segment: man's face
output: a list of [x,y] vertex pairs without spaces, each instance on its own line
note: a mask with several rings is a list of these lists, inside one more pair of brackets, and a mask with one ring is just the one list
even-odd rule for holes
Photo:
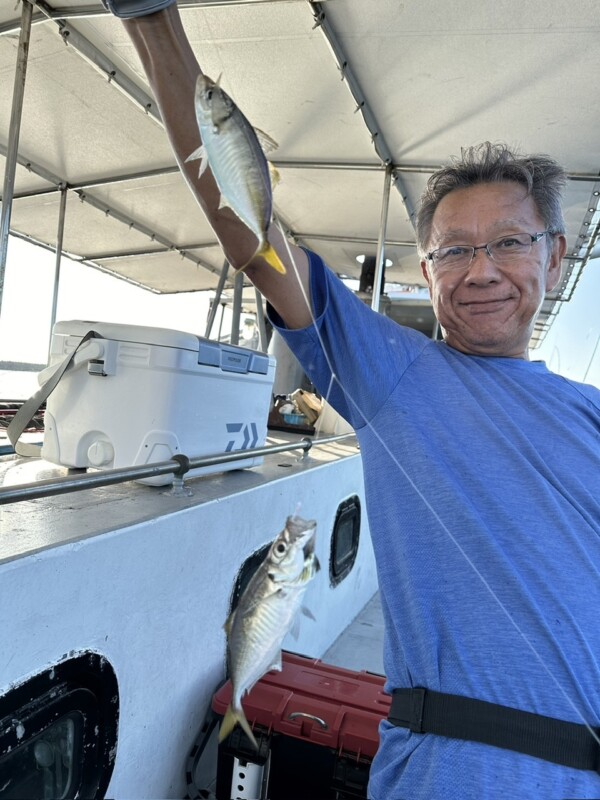
[[[515,262],[499,264],[490,259],[485,250],[477,250],[469,266],[447,270],[438,268],[435,263],[425,260],[421,262],[422,270],[429,287],[433,308],[448,344],[463,352],[476,355],[528,358],[528,346],[535,320],[540,309],[546,292],[555,287],[560,277],[560,263],[566,249],[565,236],[545,236],[533,245],[529,254]],[[428,251],[451,245],[470,245],[476,247],[510,234],[521,233],[537,234],[545,230],[545,226],[531,197],[519,183],[507,182],[489,183],[452,191],[441,200],[434,214]]]

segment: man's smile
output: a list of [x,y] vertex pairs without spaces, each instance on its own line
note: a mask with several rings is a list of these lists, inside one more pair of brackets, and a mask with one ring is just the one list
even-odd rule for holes
[[495,313],[504,309],[508,303],[515,299],[509,296],[504,298],[495,298],[474,300],[460,301],[459,305],[474,315]]

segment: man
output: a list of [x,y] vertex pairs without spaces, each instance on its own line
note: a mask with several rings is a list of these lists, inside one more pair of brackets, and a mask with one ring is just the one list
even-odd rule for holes
[[[245,271],[271,304],[271,316],[319,389],[355,428],[361,444],[370,527],[376,555],[386,630],[384,657],[388,689],[395,694],[390,719],[381,724],[381,744],[371,770],[369,796],[375,800],[520,797],[600,798],[600,740],[592,728],[600,726],[600,391],[551,374],[543,363],[528,361],[528,342],[545,293],[557,284],[566,245],[559,199],[565,173],[548,157],[517,158],[505,148],[487,144],[465,152],[461,161],[431,177],[419,214],[417,232],[422,268],[445,339],[438,343],[372,312],[341,284],[316,255],[286,244],[275,229],[269,235],[288,271],[283,277],[257,257]],[[199,178],[197,165],[183,162],[199,145],[193,106],[194,85],[199,69],[172,0],[110,0],[111,9],[123,18],[148,75],[180,165],[234,268],[245,265],[256,249],[256,239],[229,209],[219,209],[219,193],[209,171]]]

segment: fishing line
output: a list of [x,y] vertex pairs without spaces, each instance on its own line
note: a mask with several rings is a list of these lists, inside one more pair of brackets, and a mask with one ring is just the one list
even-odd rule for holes
[[280,230],[304,300],[311,317],[313,327],[320,345],[331,376],[328,392],[330,393],[334,380],[346,398],[353,406],[370,430],[437,522],[450,539],[517,633],[541,665],[548,676],[556,686],[568,704],[587,729],[595,741],[600,745],[600,737],[589,723],[550,670],[544,660],[528,637],[511,615],[494,590],[445,523],[390,449],[373,424],[369,421],[336,375],[332,364],[315,319],[309,298],[306,293],[292,252],[284,231],[277,217],[276,222]]
[[588,374],[593,362],[600,343],[600,335],[598,335],[593,351],[584,374],[581,380],[584,382],[586,381]]
[[[509,612],[488,581],[469,556],[460,543],[407,472],[380,435],[374,425],[370,422],[337,376],[312,311],[311,303],[302,283],[295,259],[280,221],[275,217],[276,223],[280,230],[297,280],[321,349],[331,376],[325,398],[327,402],[335,382],[339,387],[346,399],[353,407],[401,473],[436,521],[449,538],[510,624],[542,667],[550,679],[555,685],[576,716],[580,719],[595,741],[600,745],[600,737],[591,726],[546,664],[534,645]],[[219,47],[215,44],[218,59],[222,63]],[[206,24],[211,35],[210,25]]]

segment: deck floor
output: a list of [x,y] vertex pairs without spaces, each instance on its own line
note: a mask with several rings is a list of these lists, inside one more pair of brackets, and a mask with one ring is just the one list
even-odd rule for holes
[[322,660],[327,663],[357,671],[365,670],[377,674],[384,674],[383,661],[383,619],[379,593],[377,592],[355,619],[342,633],[324,655]]

